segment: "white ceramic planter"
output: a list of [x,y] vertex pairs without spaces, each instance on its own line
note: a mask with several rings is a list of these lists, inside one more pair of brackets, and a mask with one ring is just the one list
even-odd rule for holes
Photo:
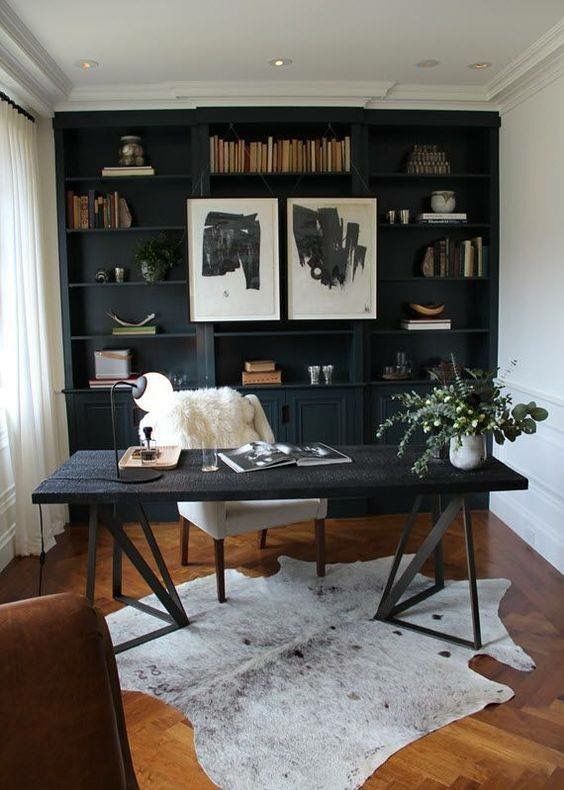
[[484,463],[487,457],[486,440],[484,435],[474,436],[467,435],[459,437],[454,437],[450,439],[449,454],[450,463],[457,468],[468,471],[478,468]]
[[445,191],[433,191],[431,197],[431,207],[434,213],[449,213],[453,212],[456,205],[455,193],[452,191],[443,190]]

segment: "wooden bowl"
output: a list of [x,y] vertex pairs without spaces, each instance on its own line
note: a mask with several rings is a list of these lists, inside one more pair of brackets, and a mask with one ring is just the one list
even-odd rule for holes
[[426,304],[410,303],[409,306],[414,313],[419,316],[434,317],[438,316],[442,314],[445,308],[445,304]]

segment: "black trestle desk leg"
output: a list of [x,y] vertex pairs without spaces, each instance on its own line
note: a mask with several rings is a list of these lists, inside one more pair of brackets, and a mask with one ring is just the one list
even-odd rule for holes
[[[417,502],[408,518],[398,545],[388,580],[379,604],[375,619],[389,622],[399,626],[468,647],[479,649],[481,645],[481,639],[474,557],[470,515],[466,507],[464,496],[454,494],[444,510],[439,513],[435,502],[433,517],[434,522],[431,530],[397,581],[395,577],[405,550],[408,537],[415,520]],[[445,587],[442,572],[442,553],[437,557],[437,549],[446,531],[456,518],[462,509],[466,546],[474,638],[468,640],[397,618],[397,615],[435,594]],[[435,554],[435,582],[424,590],[405,599],[402,598],[414,578],[431,554]]]
[[[114,599],[119,599],[122,595],[122,549],[114,537],[113,543],[112,560],[112,595]],[[116,518],[117,514],[117,510],[115,506],[113,508],[113,518]]]
[[[443,544],[442,539],[438,542],[434,552],[434,563],[435,583],[438,588],[444,588],[444,567]],[[442,499],[441,495],[437,494],[433,496],[432,522],[433,526],[438,520],[442,511]]]

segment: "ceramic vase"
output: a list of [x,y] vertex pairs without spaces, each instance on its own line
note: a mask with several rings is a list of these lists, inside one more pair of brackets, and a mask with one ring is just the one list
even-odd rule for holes
[[442,190],[444,191],[434,191],[431,195],[431,207],[434,213],[450,213],[454,211],[456,204],[455,193],[452,191]]
[[452,465],[460,469],[467,471],[479,468],[485,461],[487,457],[486,440],[484,435],[465,435],[460,437],[454,437],[450,439],[449,454],[449,459]]
[[141,261],[140,268],[141,274],[144,280],[150,283],[164,280],[166,276],[168,268],[166,264],[150,263],[147,261]]

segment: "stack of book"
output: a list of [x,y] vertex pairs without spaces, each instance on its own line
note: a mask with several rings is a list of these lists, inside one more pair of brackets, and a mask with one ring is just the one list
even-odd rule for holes
[[487,275],[488,265],[488,246],[483,244],[483,238],[480,236],[469,239],[463,240],[456,240],[448,238],[441,239],[426,248],[421,267],[422,274],[426,277],[435,277],[482,278]]
[[439,330],[451,330],[451,319],[441,317],[439,318],[417,318],[405,319],[401,321],[401,328],[412,331]]
[[77,195],[72,191],[67,191],[67,225],[70,230],[107,229],[114,229],[122,227],[129,227],[131,219],[127,205],[124,198],[120,197],[117,191],[104,196],[96,194],[95,190],[89,190],[87,195]]
[[467,212],[453,213],[448,213],[430,212],[428,213],[422,213],[417,216],[417,222],[423,224],[453,224],[458,223],[463,224],[467,222]]
[[101,172],[103,177],[118,177],[141,176],[151,176],[155,175],[155,169],[151,166],[118,166],[114,167],[104,167]]
[[[89,387],[95,389],[110,388],[118,382],[123,381],[134,383],[139,378],[139,374],[133,374],[123,379],[117,378],[95,378],[89,380]],[[117,389],[124,389],[128,388],[126,384],[118,384]]]
[[155,335],[157,332],[157,328],[155,325],[131,326],[120,326],[122,325],[112,327],[112,334],[116,336],[142,336]]
[[342,140],[325,138],[307,139],[274,139],[271,135],[265,141],[225,140],[214,134],[210,139],[210,173],[284,173],[350,172],[351,167],[350,144],[350,137],[346,136]]
[[242,385],[249,385],[272,384],[280,384],[282,380],[282,371],[276,369],[276,365],[274,361],[270,360],[250,360],[244,362],[244,369],[242,373]]

